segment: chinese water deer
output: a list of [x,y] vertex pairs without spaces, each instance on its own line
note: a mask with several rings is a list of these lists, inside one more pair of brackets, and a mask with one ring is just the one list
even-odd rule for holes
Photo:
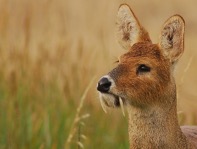
[[123,107],[126,107],[128,112],[129,126],[129,140],[131,149],[192,149],[197,148],[197,126],[186,126],[180,127],[178,123],[177,114],[177,107],[176,88],[174,76],[173,76],[176,63],[184,52],[184,32],[185,24],[183,19],[180,15],[175,15],[169,18],[164,24],[161,31],[159,42],[157,45],[152,43],[148,33],[141,25],[131,9],[128,5],[124,4],[119,7],[117,18],[118,39],[123,48],[127,49],[127,53],[120,56],[116,67],[106,75],[101,78],[98,83],[97,89],[100,93],[101,104],[105,111],[105,106],[112,107],[121,107],[124,111]]

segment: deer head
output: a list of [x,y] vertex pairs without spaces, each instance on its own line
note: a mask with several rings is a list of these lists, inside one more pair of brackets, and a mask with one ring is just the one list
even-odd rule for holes
[[101,78],[98,83],[97,89],[100,93],[100,97],[102,106],[114,107],[118,107],[122,105],[132,106],[138,108],[143,108],[148,107],[152,105],[156,105],[167,104],[169,105],[173,103],[172,98],[166,100],[168,96],[176,96],[176,89],[174,81],[173,73],[174,67],[181,56],[184,50],[184,26],[185,26],[183,18],[179,15],[175,15],[169,18],[164,24],[161,30],[160,38],[158,44],[154,44],[152,43],[148,33],[141,25],[133,12],[128,5],[124,4],[119,7],[117,18],[117,34],[118,40],[120,44],[127,52],[120,56],[116,67],[112,70],[106,75]]

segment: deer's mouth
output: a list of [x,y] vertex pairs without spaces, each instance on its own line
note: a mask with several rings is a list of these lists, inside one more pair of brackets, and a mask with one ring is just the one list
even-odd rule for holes
[[107,107],[111,107],[113,108],[120,107],[122,111],[123,115],[125,115],[124,110],[124,103],[125,103],[124,99],[117,95],[110,93],[100,93],[100,102],[103,109],[106,114],[107,112]]

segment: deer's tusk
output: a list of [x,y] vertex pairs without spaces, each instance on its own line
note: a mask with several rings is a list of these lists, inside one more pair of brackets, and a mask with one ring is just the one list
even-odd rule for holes
[[125,115],[123,102],[120,96],[119,99],[121,110],[124,117]]

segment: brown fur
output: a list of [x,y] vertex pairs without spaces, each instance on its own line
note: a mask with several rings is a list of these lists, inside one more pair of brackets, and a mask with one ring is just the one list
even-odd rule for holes
[[[122,55],[119,60],[117,67],[112,70],[109,74],[110,78],[113,80],[115,85],[110,89],[109,94],[115,97],[121,97],[128,111],[129,121],[129,133],[130,149],[193,149],[197,148],[197,127],[180,127],[177,120],[176,93],[176,87],[173,75],[174,67],[176,63],[182,54],[184,49],[184,26],[185,26],[183,18],[178,15],[173,16],[167,20],[162,28],[159,44],[152,44],[149,36],[146,30],[142,27],[129,6],[124,4],[120,6],[118,14],[118,39],[124,48],[128,49],[128,52]],[[136,72],[140,64],[144,64],[152,69],[149,72],[138,75]]]
[[[155,95],[161,96],[158,94],[163,94],[164,90],[168,90],[169,83],[171,79],[170,76],[170,62],[165,59],[164,58],[159,50],[158,46],[153,44],[147,43],[138,43],[133,45],[132,49],[127,53],[121,56],[117,67],[109,73],[112,78],[116,81],[117,91],[112,92],[118,94],[125,94],[123,95],[134,99],[130,102],[135,102],[135,104],[139,104],[139,106],[143,106],[144,103],[154,104],[157,102],[166,102],[164,101],[155,101],[159,98]],[[148,76],[143,76],[139,77],[136,73],[136,69],[139,64],[145,64],[149,67],[154,68],[149,75],[150,75],[152,76],[151,80]],[[135,100],[139,100],[136,103]],[[149,87],[152,86],[151,88]]]

